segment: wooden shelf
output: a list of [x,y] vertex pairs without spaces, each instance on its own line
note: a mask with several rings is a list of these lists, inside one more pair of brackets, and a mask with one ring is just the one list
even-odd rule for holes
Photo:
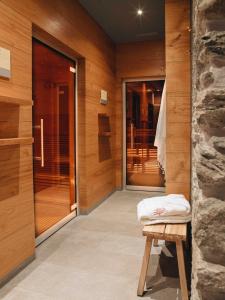
[[0,139],[0,146],[14,145],[21,144],[19,145],[31,144],[33,143],[33,139],[32,137],[29,137],[25,138],[12,138],[4,139]]
[[0,98],[0,102],[5,103],[12,104],[25,105],[29,105],[27,106],[31,105],[31,106],[33,105],[33,101],[26,99],[16,98],[4,96],[1,95]]

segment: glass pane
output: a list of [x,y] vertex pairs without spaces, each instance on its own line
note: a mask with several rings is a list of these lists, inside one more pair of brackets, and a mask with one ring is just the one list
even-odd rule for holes
[[34,153],[34,182],[35,204],[36,235],[39,235],[66,216],[71,212],[71,205],[75,202],[74,181],[75,183],[74,174],[74,73],[70,72],[70,66],[74,67],[74,62],[36,40],[33,40],[33,98],[34,102],[33,119]]
[[154,145],[155,136],[159,113],[162,93],[164,83],[163,79],[158,81],[130,82],[126,83],[126,150],[127,154],[126,171],[126,185],[142,186],[163,187],[164,185],[164,172],[158,162],[157,157],[157,149]]

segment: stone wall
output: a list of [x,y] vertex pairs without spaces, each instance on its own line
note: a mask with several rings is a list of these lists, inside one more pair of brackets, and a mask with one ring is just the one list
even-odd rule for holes
[[192,300],[203,299],[216,300],[225,299],[225,0],[193,0],[193,6],[193,85],[192,138],[193,142],[192,181],[193,221],[193,255],[192,278]]

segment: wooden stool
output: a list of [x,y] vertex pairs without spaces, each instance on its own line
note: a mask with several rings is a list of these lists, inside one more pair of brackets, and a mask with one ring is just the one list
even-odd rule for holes
[[158,240],[172,241],[176,243],[176,247],[178,263],[179,274],[181,290],[182,300],[188,300],[188,294],[186,278],[184,259],[182,241],[186,241],[187,224],[157,224],[155,225],[150,225],[144,226],[143,231],[143,235],[146,236],[146,242],[144,255],[142,265],[138,288],[137,293],[138,296],[142,296],[144,292],[144,289],[149,261],[152,243],[153,240]]

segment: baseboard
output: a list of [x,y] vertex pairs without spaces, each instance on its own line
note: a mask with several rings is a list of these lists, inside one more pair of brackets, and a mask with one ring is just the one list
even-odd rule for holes
[[38,236],[35,240],[35,245],[36,247],[46,240],[47,239],[52,235],[59,230],[65,225],[77,216],[77,215],[76,211],[74,211],[68,215],[64,218],[59,221],[59,222],[55,224],[51,227]]
[[14,277],[35,259],[35,254],[29,257],[18,266],[10,272],[7,275],[2,278],[0,278],[0,288],[2,287]]
[[99,206],[109,197],[116,191],[117,191],[116,187],[115,189],[112,190],[114,191],[112,191],[100,200],[94,204],[94,205],[89,208],[81,208],[80,206],[79,210],[79,214],[82,215],[87,215],[89,214],[95,209]]
[[115,191],[123,191],[124,190],[123,187],[119,186],[120,187],[116,187]]

